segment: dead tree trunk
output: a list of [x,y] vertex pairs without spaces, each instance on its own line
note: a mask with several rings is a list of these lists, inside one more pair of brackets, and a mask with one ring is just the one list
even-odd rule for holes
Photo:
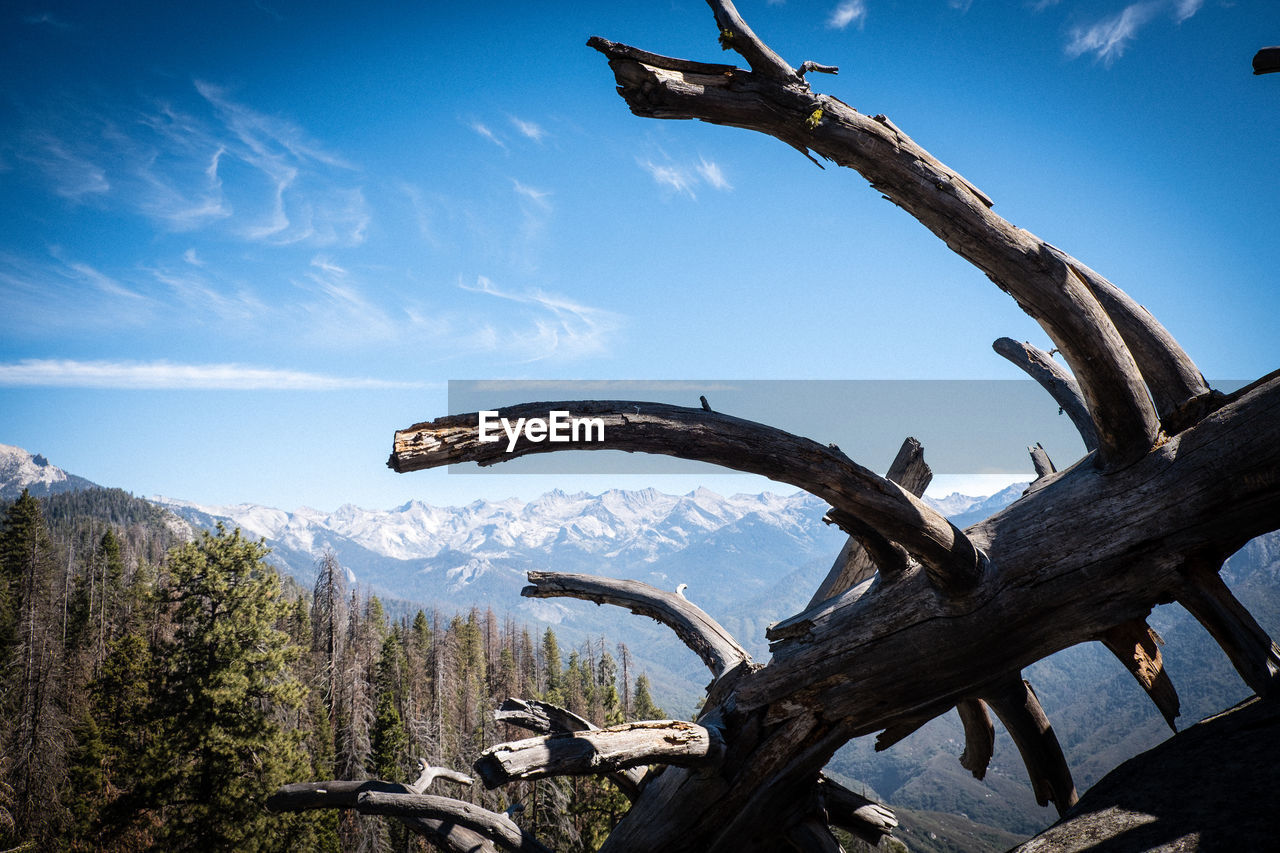
[[[483,443],[475,413],[423,422],[397,433],[389,466],[402,472],[472,460],[486,466],[527,454],[570,449],[621,449],[707,461],[796,485],[830,502],[829,518],[852,537],[809,609],[769,628],[772,659],[759,665],[712,618],[681,598],[639,585],[539,573],[524,595],[562,595],[624,606],[668,624],[707,664],[713,679],[696,726],[675,734],[668,723],[581,735],[557,734],[494,748],[481,761],[493,782],[540,773],[613,772],[643,764],[667,765],[646,775],[630,810],[605,843],[605,851],[742,851],[839,849],[825,827],[850,810],[820,770],[850,738],[881,732],[884,746],[957,707],[967,731],[963,766],[981,777],[990,758],[992,710],[1014,734],[1038,799],[1063,810],[1076,800],[1075,788],[1055,736],[1021,670],[1049,654],[1078,643],[1098,640],[1112,650],[1172,722],[1178,703],[1145,620],[1154,604],[1179,601],[1208,628],[1248,684],[1263,697],[1280,693],[1280,651],[1217,577],[1223,560],[1251,538],[1280,526],[1280,378],[1275,373],[1230,396],[1213,391],[1170,334],[1121,290],[1068,254],[997,216],[990,199],[910,139],[885,116],[865,117],[835,98],[811,91],[805,73],[835,70],[808,62],[794,69],[753,34],[728,0],[710,0],[722,45],[740,53],[750,69],[669,58],[595,37],[587,43],[607,57],[624,100],[637,116],[704,121],[754,130],[856,171],[982,271],[1040,324],[1071,369],[1068,374],[1038,349],[1002,339],[996,349],[1039,380],[1074,420],[1090,453],[1063,471],[1038,458],[1038,479],[1018,502],[962,532],[917,499],[929,474],[908,444],[890,477],[879,477],[830,446],[706,409],[630,401],[542,402],[500,410],[500,417],[547,417],[553,409],[604,421],[606,441]],[[882,810],[859,829],[875,836],[893,827]],[[520,755],[518,773],[492,770],[513,755]],[[672,748],[677,734],[694,748]]]

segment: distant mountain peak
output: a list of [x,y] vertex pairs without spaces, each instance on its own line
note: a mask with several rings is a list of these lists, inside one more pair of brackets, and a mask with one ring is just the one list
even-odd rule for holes
[[25,488],[32,496],[41,497],[57,493],[99,487],[89,480],[69,473],[54,465],[43,454],[34,454],[15,446],[0,444],[0,500],[13,500],[19,497]]

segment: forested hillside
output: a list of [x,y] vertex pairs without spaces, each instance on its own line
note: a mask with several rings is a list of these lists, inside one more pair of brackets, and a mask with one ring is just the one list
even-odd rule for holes
[[[320,563],[315,590],[303,589],[265,563],[266,547],[224,527],[194,535],[176,518],[119,490],[92,490],[38,500],[25,493],[0,511],[0,660],[0,849],[77,851],[212,850],[390,850],[416,844],[397,824],[332,811],[277,816],[264,810],[264,799],[283,782],[326,778],[412,780],[419,761],[466,771],[483,748],[520,735],[494,723],[490,711],[506,696],[546,698],[599,723],[664,716],[651,699],[646,677],[635,674],[627,650],[600,638],[564,655],[552,630],[534,637],[528,628],[485,611],[451,614],[420,610],[392,620],[379,600],[347,587],[346,572],[331,555]],[[510,786],[504,793],[456,785],[447,793],[500,811],[519,802],[519,818],[558,850],[592,850],[626,803],[607,784],[593,780],[559,780]]]

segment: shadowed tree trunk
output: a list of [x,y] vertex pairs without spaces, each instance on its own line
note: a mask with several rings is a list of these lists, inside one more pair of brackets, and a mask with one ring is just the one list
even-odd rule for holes
[[981,778],[991,756],[992,711],[1015,737],[1037,799],[1065,811],[1078,796],[1059,744],[1022,668],[1072,644],[1101,641],[1135,677],[1172,725],[1179,703],[1145,619],[1155,604],[1179,601],[1210,630],[1244,680],[1263,698],[1280,694],[1280,651],[1217,577],[1223,560],[1250,539],[1280,526],[1280,379],[1274,373],[1229,396],[1210,389],[1190,357],[1146,310],[1084,263],[998,216],[991,199],[922,148],[883,115],[867,116],[811,88],[805,74],[836,70],[807,61],[795,69],[762,42],[727,1],[710,0],[722,46],[740,53],[749,68],[669,58],[597,37],[587,43],[606,57],[623,100],[638,117],[699,120],[767,133],[806,154],[852,168],[984,273],[1040,324],[1070,370],[1034,346],[1001,339],[995,349],[1037,379],[1075,422],[1089,453],[1062,471],[1033,447],[1038,478],[1019,501],[962,532],[918,499],[929,477],[918,442],[908,441],[888,477],[880,477],[826,444],[710,410],[639,401],[579,401],[527,404],[497,411],[500,418],[543,417],[560,410],[603,422],[605,441],[483,442],[477,413],[448,416],[399,431],[389,465],[399,473],[472,460],[486,466],[535,452],[605,449],[662,454],[705,461],[797,485],[831,504],[827,519],[849,533],[851,539],[807,609],[769,628],[772,659],[758,664],[709,616],[680,596],[638,584],[542,572],[532,575],[524,596],[567,596],[625,607],[668,624],[707,665],[713,678],[696,725],[661,723],[585,732],[549,725],[543,738],[493,747],[476,764],[487,783],[557,774],[612,773],[650,763],[627,813],[602,848],[607,851],[751,851],[840,849],[825,827],[845,824],[865,838],[892,831],[892,815],[873,804],[859,803],[820,773],[834,752],[853,737],[877,733],[883,748],[957,707],[966,731],[963,765]]

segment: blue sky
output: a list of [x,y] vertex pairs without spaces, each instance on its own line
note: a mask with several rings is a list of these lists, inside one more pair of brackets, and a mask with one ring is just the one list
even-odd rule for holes
[[[394,475],[383,467],[394,430],[445,413],[448,379],[985,379],[1018,377],[989,347],[1004,334],[1048,346],[1040,330],[984,278],[848,170],[820,170],[779,142],[741,130],[633,118],[616,94],[605,60],[583,44],[593,34],[681,57],[726,62],[703,2],[297,4],[272,2],[6,4],[0,36],[0,206],[0,442],[19,445],[104,485],[207,502],[386,507],[417,497],[440,504],[565,488],[643,485],[637,480]],[[1250,379],[1280,366],[1274,201],[1280,194],[1280,77],[1252,77],[1252,52],[1280,40],[1280,3],[1201,0],[742,2],[739,11],[787,59],[840,65],[813,85],[865,112],[882,113],[995,199],[997,212],[1078,256],[1133,294],[1170,328],[1210,377]],[[703,478],[713,489],[758,490],[754,480]],[[690,480],[655,479],[668,492],[692,488]]]

